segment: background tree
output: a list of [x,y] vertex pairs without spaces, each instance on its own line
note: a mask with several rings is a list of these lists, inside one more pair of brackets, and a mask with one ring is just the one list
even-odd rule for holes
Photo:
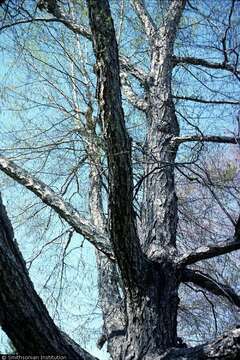
[[[60,276],[55,278],[55,302],[59,304],[67,275],[66,258],[73,249],[73,233],[79,233],[96,248],[99,296],[104,325],[99,347],[106,342],[112,359],[179,358],[183,356],[190,359],[218,357],[236,359],[239,355],[239,329],[232,330],[206,345],[185,349],[177,336],[177,315],[180,335],[188,335],[189,312],[200,333],[187,341],[206,340],[208,329],[211,337],[236,322],[236,312],[229,304],[239,308],[239,295],[235,292],[237,255],[226,255],[240,248],[239,235],[239,166],[230,151],[220,158],[213,154],[231,146],[238,147],[239,137],[236,93],[239,80],[238,55],[238,20],[239,2],[225,1],[229,16],[223,16],[218,2],[155,1],[148,4],[140,0],[111,2],[113,16],[116,22],[116,37],[108,1],[87,1],[88,15],[82,1],[62,3],[50,0],[39,2],[34,10],[27,2],[3,2],[4,17],[2,30],[14,30],[3,34],[3,47],[14,47],[21,51],[21,57],[17,57],[18,64],[24,70],[18,78],[8,77],[11,88],[5,88],[4,101],[17,112],[17,123],[6,125],[15,130],[7,135],[0,162],[1,170],[28,189],[53,210],[48,213],[38,204],[33,207],[29,198],[30,214],[42,211],[46,230],[59,225],[59,219],[64,219],[70,228],[63,227],[56,238],[56,230],[52,232],[53,240],[40,244],[40,250],[30,259],[30,265],[49,244],[61,239],[56,256]],[[2,250],[8,256],[4,263],[1,325],[20,353],[61,353],[73,358],[92,358],[56,327],[32,286],[19,251],[13,241],[13,232],[2,207]],[[204,304],[198,301],[199,292],[190,295],[181,284],[190,284],[192,292],[197,287],[210,308],[213,316],[210,329],[202,323]],[[16,297],[19,305],[12,319],[12,304],[16,305]],[[224,303],[228,306],[228,316],[223,319]],[[120,75],[124,98],[121,102]],[[43,231],[43,242],[50,232]],[[210,293],[222,298],[220,303]],[[39,44],[38,38],[40,31],[43,41]],[[19,90],[19,83],[24,84],[23,91]],[[82,47],[82,37],[88,39]],[[68,266],[75,260],[70,256]],[[86,23],[89,15],[90,29]],[[91,51],[91,39],[95,55]],[[29,316],[29,300],[32,305]],[[20,332],[24,320],[24,330]]]

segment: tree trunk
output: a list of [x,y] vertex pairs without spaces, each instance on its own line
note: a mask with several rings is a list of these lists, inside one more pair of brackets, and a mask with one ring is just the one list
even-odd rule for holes
[[[152,69],[148,95],[149,103],[149,112],[148,116],[150,123],[147,148],[148,163],[146,171],[145,191],[147,200],[145,206],[145,223],[148,231],[144,243],[146,258],[140,247],[133,211],[131,151],[122,108],[119,75],[118,51],[112,19],[108,2],[104,0],[88,0],[88,3],[95,55],[97,60],[98,96],[101,117],[107,149],[109,180],[110,238],[120,271],[124,288],[127,318],[126,339],[122,346],[121,360],[135,360],[143,358],[147,355],[156,356],[169,348],[177,345],[177,327],[178,289],[179,280],[173,261],[173,256],[175,249],[177,218],[177,203],[174,187],[174,170],[173,166],[177,150],[171,145],[171,137],[180,134],[171,96],[171,75],[172,69],[171,58],[176,30],[185,1],[173,1],[169,14],[168,26],[161,29],[162,35],[153,39]],[[156,164],[166,165],[157,174],[153,171]],[[117,358],[116,354],[112,353],[113,359]]]
[[127,307],[126,307],[128,322],[126,343],[123,345],[123,349],[121,359],[133,360],[145,358],[145,356],[150,356],[153,358],[160,354],[165,352],[170,347],[175,347],[177,344],[177,312],[179,300],[178,297],[178,275],[172,263],[165,262],[161,264],[149,264],[145,271],[145,277],[138,295],[135,299],[127,298]]
[[177,151],[177,147],[173,146],[171,142],[172,136],[179,136],[179,128],[175,112],[171,91],[172,64],[171,60],[176,33],[185,1],[172,1],[164,26],[160,29],[158,34],[154,34],[151,38],[152,46],[152,55],[150,76],[148,80],[147,97],[147,119],[149,125],[145,150],[146,165],[145,170],[144,197],[142,219],[145,230],[142,247],[148,259],[145,268],[143,281],[136,298],[127,300],[128,327],[127,332],[127,343],[124,350],[122,359],[140,359],[146,357],[153,358],[163,353],[169,348],[177,346],[177,315],[179,300],[178,296],[179,278],[179,273],[173,261],[176,254],[177,202],[174,180],[174,165]]
[[[92,241],[96,247],[100,299],[104,322],[103,335],[99,341],[99,348],[107,341],[108,350],[113,360],[170,360],[181,359],[198,360],[219,358],[226,359],[238,359],[240,355],[240,330],[236,329],[211,343],[188,349],[179,349],[177,334],[178,288],[181,281],[192,281],[219,295],[230,294],[233,303],[239,306],[239,296],[211,281],[204,279],[192,270],[186,269],[186,265],[211,257],[214,252],[224,253],[223,247],[213,251],[207,247],[185,257],[179,259],[176,251],[177,203],[174,180],[174,167],[177,151],[177,145],[173,145],[172,139],[179,137],[179,127],[175,112],[171,89],[173,58],[173,47],[180,19],[186,0],[171,0],[162,26],[159,30],[151,20],[142,0],[133,0],[151,45],[151,69],[145,84],[146,88],[148,128],[145,155],[146,160],[142,220],[144,231],[140,244],[133,205],[133,178],[131,152],[131,141],[126,129],[121,97],[118,48],[108,0],[87,0],[92,36],[96,58],[96,69],[98,84],[98,100],[108,163],[109,193],[109,230],[106,225],[101,196],[101,183],[97,167],[101,162],[96,143],[96,130],[90,103],[86,127],[86,137],[90,140],[87,149],[90,165],[90,183],[89,206],[94,231],[90,231],[89,223],[84,221],[50,189],[4,159],[1,166],[5,172],[22,183],[53,208],[81,234],[92,239],[97,228],[101,237],[101,243]],[[95,359],[59,330],[50,317],[42,301],[36,293],[28,275],[24,261],[13,237],[13,232],[4,208],[0,202],[0,283],[1,287],[0,300],[0,323],[20,354],[45,355],[66,355],[69,360],[76,359],[93,360]],[[60,4],[54,0],[42,0],[41,5],[59,19],[62,15]],[[64,17],[64,24],[74,31],[78,28],[69,25],[69,17]],[[111,262],[103,250],[111,247]],[[239,237],[239,220],[235,237]],[[235,243],[227,248],[238,247]]]

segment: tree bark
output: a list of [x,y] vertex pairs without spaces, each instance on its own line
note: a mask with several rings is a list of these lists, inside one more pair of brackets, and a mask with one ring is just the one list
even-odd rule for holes
[[[62,10],[60,2],[56,0],[43,0],[38,3],[75,33],[82,34],[93,41],[96,58],[97,94],[108,163],[109,195],[109,229],[106,225],[101,198],[101,183],[97,168],[100,161],[95,141],[95,129],[91,127],[93,118],[86,127],[89,140],[88,153],[90,160],[90,185],[89,204],[92,221],[81,218],[76,210],[66,203],[47,186],[4,158],[0,158],[0,168],[36,194],[97,248],[97,263],[99,274],[99,292],[104,321],[103,334],[99,341],[100,348],[106,340],[112,360],[138,360],[211,359],[215,358],[236,359],[240,356],[240,333],[238,328],[211,343],[188,349],[178,349],[177,329],[178,291],[180,282],[190,281],[214,294],[228,297],[234,305],[239,306],[239,296],[226,287],[221,286],[185,267],[190,264],[239,249],[239,225],[236,229],[235,241],[202,248],[179,258],[176,251],[176,234],[178,217],[177,198],[175,191],[174,168],[178,146],[185,139],[179,137],[179,127],[175,111],[171,87],[173,67],[179,62],[236,72],[231,66],[206,62],[200,59],[174,57],[173,50],[177,31],[186,0],[171,0],[160,30],[155,25],[142,0],[132,0],[137,14],[141,20],[151,48],[151,68],[148,77],[122,57],[122,67],[144,84],[146,92],[144,106],[149,124],[145,149],[144,198],[142,212],[142,221],[144,232],[140,243],[133,205],[133,180],[131,150],[131,140],[126,129],[121,96],[119,54],[108,0],[87,0],[91,31],[75,24]],[[1,204],[0,264],[1,268],[0,323],[20,353],[29,354],[63,354],[72,359],[94,359],[58,329],[51,319],[43,303],[34,290],[21,255],[13,238],[13,232],[4,209]],[[216,141],[220,137],[208,137],[207,140]],[[192,136],[190,141],[201,140]],[[227,138],[220,138],[226,142],[232,142]]]
[[1,287],[0,298],[0,324],[3,329],[11,340],[18,354],[27,355],[65,355],[66,359],[87,360],[94,360],[95,358],[89,354],[61,331],[54,323],[41,299],[37,294],[31,281],[24,261],[17,244],[16,240],[14,240],[14,235],[12,227],[0,196],[0,283]]
[[97,94],[103,131],[103,135],[106,143],[106,152],[108,161],[109,193],[109,215],[110,237],[113,249],[115,255],[122,274],[124,284],[128,291],[132,296],[137,289],[143,264],[143,260],[142,253],[138,239],[136,230],[135,215],[133,207],[133,186],[131,152],[131,142],[126,130],[121,98],[120,81],[120,71],[117,45],[114,28],[108,1],[104,0],[88,0],[89,16],[93,39],[94,51],[96,56]]
[[[102,334],[98,341],[97,346],[101,349],[106,342],[107,344],[107,350],[111,355],[113,359],[119,359],[122,344],[126,329],[125,330],[126,324],[124,310],[124,303],[119,290],[119,277],[116,263],[112,261],[100,251],[96,250],[96,255],[98,274],[98,280],[99,300],[102,312],[103,321]],[[101,150],[98,145],[97,139],[96,128],[97,124],[93,117],[92,106],[89,101],[89,111],[87,111],[86,124],[87,151],[90,166],[89,181],[89,210],[93,225],[103,233],[108,240],[106,245],[110,246],[107,222],[104,213],[102,197],[102,184],[100,175],[101,167]]]
[[179,127],[175,112],[172,96],[171,84],[172,76],[172,62],[173,48],[178,26],[185,3],[185,1],[172,1],[165,17],[164,25],[160,29],[158,33],[152,38],[152,51],[151,68],[148,83],[149,89],[147,94],[148,102],[148,111],[147,115],[149,126],[146,145],[146,161],[144,189],[143,218],[144,226],[146,230],[144,244],[145,250],[150,258],[160,258],[165,255],[168,256],[171,252],[175,252],[177,220],[177,199],[175,191],[174,176],[174,166],[177,150],[177,145],[171,143],[171,138],[179,135]]
[[[176,330],[177,326],[178,288],[179,280],[175,266],[170,256],[160,263],[153,263],[148,251],[149,261],[145,260],[140,249],[133,211],[131,150],[131,146],[125,126],[121,98],[117,44],[109,6],[107,0],[88,0],[90,23],[97,63],[96,64],[98,83],[98,99],[105,140],[106,140],[109,171],[109,183],[110,193],[109,197],[110,217],[110,236],[113,248],[120,270],[126,297],[127,327],[126,340],[122,347],[120,359],[137,359],[142,358],[148,354],[156,355],[177,344],[177,337]],[[147,186],[147,193],[150,200],[149,207],[153,207],[150,213],[155,212],[155,200],[152,195],[163,201],[166,208],[157,209],[156,228],[156,235],[157,241],[163,249],[167,246],[173,246],[175,242],[176,223],[172,222],[176,214],[176,198],[174,190],[173,163],[177,152],[169,151],[171,145],[169,135],[178,135],[178,127],[171,97],[171,71],[171,54],[174,38],[171,34],[176,28],[185,2],[178,2],[174,1],[168,13],[169,28],[161,30],[164,35],[162,44],[157,41],[154,45],[152,72],[153,82],[149,98],[151,109],[149,115],[152,124],[149,134],[149,147],[153,152],[157,146],[164,156],[158,161],[166,161],[172,163],[162,174],[162,181],[160,185],[156,177],[152,177],[153,193]],[[162,109],[160,113],[156,110],[159,103],[158,99],[161,94],[160,106]],[[148,229],[153,218],[149,215]],[[160,125],[163,131],[154,132]],[[165,54],[159,53],[163,46],[165,50]],[[161,90],[168,88],[162,95]],[[159,114],[162,119],[159,126]],[[173,216],[166,219],[173,211]],[[170,134],[162,134],[168,130]]]

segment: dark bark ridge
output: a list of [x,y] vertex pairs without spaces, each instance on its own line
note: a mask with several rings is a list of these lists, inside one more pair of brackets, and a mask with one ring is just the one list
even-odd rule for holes
[[131,161],[131,142],[126,130],[121,98],[118,51],[113,22],[111,16],[109,5],[106,1],[93,1],[89,0],[88,3],[90,23],[93,39],[94,49],[96,57],[96,71],[98,83],[97,88],[97,94],[104,136],[106,142],[109,173],[109,187],[110,237],[115,255],[120,268],[124,275],[123,280],[131,292],[139,280],[139,275],[142,265],[143,260],[142,253],[137,236],[134,211],[132,202],[133,196],[132,166]]

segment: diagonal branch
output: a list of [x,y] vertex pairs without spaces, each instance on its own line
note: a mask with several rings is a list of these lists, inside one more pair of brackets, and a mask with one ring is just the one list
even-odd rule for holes
[[185,142],[210,142],[219,143],[232,144],[236,144],[240,143],[240,137],[221,136],[211,135],[207,135],[203,136],[199,135],[188,135],[190,136],[185,136],[173,137],[171,141],[176,144],[181,144]]
[[220,296],[227,298],[230,302],[240,308],[240,297],[230,286],[223,284],[220,283],[214,279],[209,276],[197,271],[189,269],[184,269],[182,273],[182,276],[181,281],[185,283],[190,282],[197,286],[202,288],[210,292],[215,295]]
[[150,38],[156,33],[157,29],[155,24],[149,13],[146,8],[144,0],[132,0],[132,3],[135,10],[138,16],[141,21],[145,31],[146,35]]
[[186,64],[200,66],[212,69],[221,70],[225,70],[230,72],[234,74],[235,75],[240,75],[240,69],[239,69],[234,66],[230,64],[225,63],[221,63],[213,62],[200,58],[188,57],[174,56],[172,57],[173,65],[175,66],[181,64]]
[[2,328],[11,340],[19,355],[64,355],[66,359],[79,360],[98,360],[83,349],[57,327],[50,316],[43,302],[36,292],[29,276],[24,260],[16,242],[14,239],[14,235],[12,227],[4,206],[0,196],[0,266],[1,270],[0,275],[1,286],[0,301],[0,324]]
[[76,23],[72,17],[63,10],[59,4],[59,0],[39,0],[37,5],[40,10],[45,10],[56,18],[57,18],[59,22],[61,22],[68,28],[75,33],[81,35],[90,40],[92,39],[91,32],[85,27],[81,25]]
[[96,70],[98,83],[97,90],[97,94],[104,137],[106,144],[106,152],[108,161],[109,177],[109,195],[110,237],[114,252],[116,258],[120,269],[123,280],[130,293],[134,292],[140,283],[140,276],[143,263],[143,256],[137,235],[135,220],[135,215],[133,205],[133,182],[131,152],[131,142],[126,129],[124,115],[122,107],[121,91],[120,84],[118,50],[113,22],[111,15],[109,4],[107,0],[88,0],[89,17],[93,38],[93,42],[96,59]]
[[203,246],[200,247],[195,250],[188,253],[179,258],[178,257],[177,263],[182,266],[185,266],[193,264],[199,261],[200,261],[212,258],[218,256],[226,254],[240,249],[240,240],[235,237],[231,238],[233,239],[228,239],[227,241],[223,241],[216,244]]
[[92,245],[100,251],[101,251],[109,257],[113,258],[110,248],[107,244],[107,240],[104,234],[100,233],[96,227],[88,220],[80,216],[77,210],[69,203],[64,200],[61,196],[57,194],[47,185],[41,181],[34,177],[27,171],[23,169],[12,161],[1,155],[0,158],[0,170],[2,171],[15,180],[19,183],[23,185],[36,195],[46,204],[52,208],[69,224],[75,229],[75,231],[83,236],[90,241]]

